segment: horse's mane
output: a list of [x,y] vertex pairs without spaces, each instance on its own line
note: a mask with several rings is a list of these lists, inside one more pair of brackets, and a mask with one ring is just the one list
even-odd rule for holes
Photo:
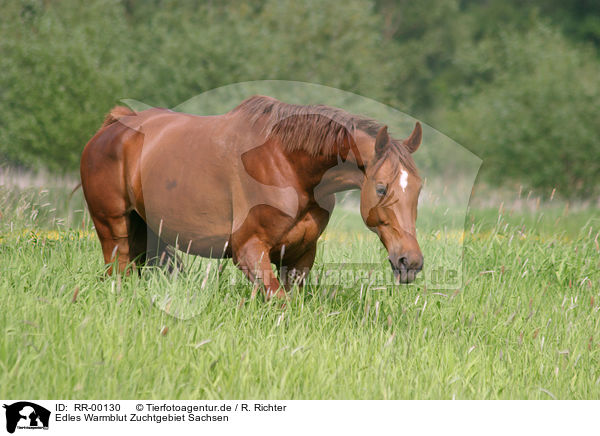
[[[267,96],[253,96],[245,100],[234,109],[231,113],[240,113],[248,117],[251,123],[255,124],[260,120],[266,118],[265,128],[267,136],[277,136],[281,141],[284,148],[289,151],[302,150],[314,156],[321,154],[330,155],[336,153],[345,139],[352,135],[355,130],[359,130],[375,138],[382,125],[373,119],[349,113],[341,109],[323,105],[298,105],[285,103]],[[416,166],[408,150],[401,141],[392,138],[393,149],[406,169],[412,173],[416,173]]]

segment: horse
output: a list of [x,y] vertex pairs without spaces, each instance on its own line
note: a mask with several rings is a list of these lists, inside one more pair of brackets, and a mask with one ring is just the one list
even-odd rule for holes
[[365,225],[377,234],[387,252],[396,280],[401,283],[412,283],[423,266],[423,256],[416,237],[417,205],[422,183],[412,156],[422,141],[422,128],[418,121],[409,137],[403,140],[392,139],[386,126],[372,119],[329,106],[288,104],[267,96],[252,96],[224,115],[199,116],[158,108],[135,112],[120,105],[112,109],[82,152],[80,170],[83,193],[100,242],[108,273],[129,271],[152,261],[173,260],[175,247],[190,254],[208,257],[231,258],[251,282],[262,289],[266,298],[286,297],[293,283],[302,285],[314,263],[318,239],[325,229],[335,204],[335,193],[352,189],[360,189],[360,212]]

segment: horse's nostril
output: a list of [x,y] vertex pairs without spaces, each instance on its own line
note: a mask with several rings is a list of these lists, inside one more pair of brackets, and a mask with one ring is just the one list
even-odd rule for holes
[[403,269],[421,271],[423,264],[423,257],[419,254],[419,256],[410,254],[400,256],[397,263],[398,267]]

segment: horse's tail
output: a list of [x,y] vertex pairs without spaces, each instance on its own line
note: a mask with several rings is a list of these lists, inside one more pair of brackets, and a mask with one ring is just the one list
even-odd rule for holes
[[68,198],[69,203],[75,193],[78,189],[82,188],[82,184],[80,181],[71,192],[68,197]]
[[103,123],[102,127],[108,126],[108,125],[112,124],[117,121],[122,117],[135,115],[136,113],[128,108],[123,106],[115,106],[106,116]]

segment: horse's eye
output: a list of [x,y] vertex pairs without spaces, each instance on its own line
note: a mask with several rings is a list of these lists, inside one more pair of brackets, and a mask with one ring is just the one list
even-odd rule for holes
[[376,192],[379,197],[383,197],[387,192],[387,188],[386,186],[382,184],[378,184],[376,187]]

